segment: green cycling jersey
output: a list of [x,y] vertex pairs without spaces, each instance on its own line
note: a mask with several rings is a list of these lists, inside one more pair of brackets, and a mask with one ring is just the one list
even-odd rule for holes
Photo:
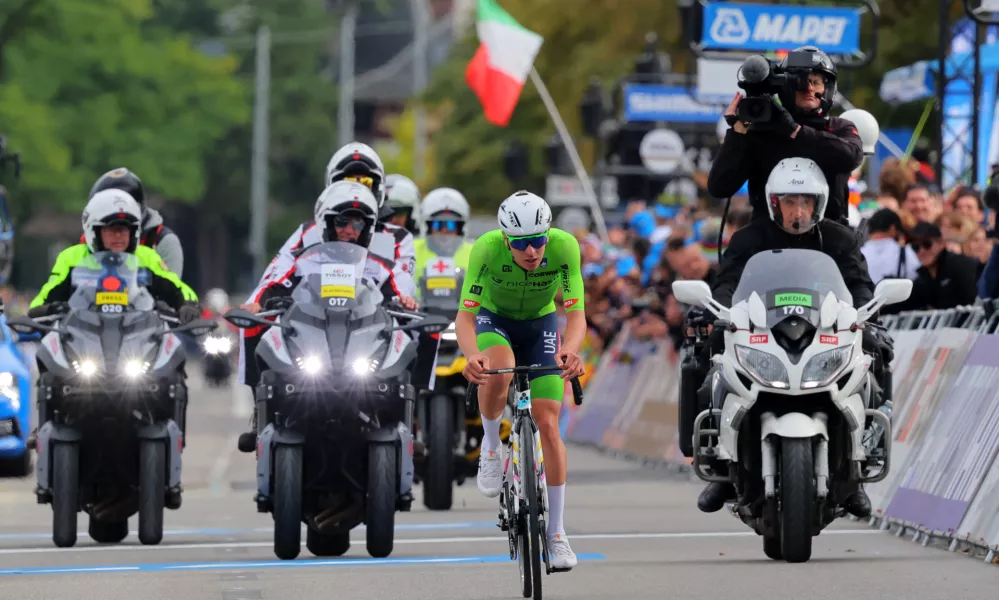
[[493,230],[478,238],[471,249],[467,273],[462,289],[460,309],[477,314],[481,307],[495,314],[518,320],[530,320],[542,317],[555,311],[554,299],[561,286],[563,304],[567,312],[584,310],[580,247],[577,240],[570,233],[552,227],[548,232],[548,239],[541,262],[536,270],[528,271],[515,264],[511,251],[506,245],[501,230]]

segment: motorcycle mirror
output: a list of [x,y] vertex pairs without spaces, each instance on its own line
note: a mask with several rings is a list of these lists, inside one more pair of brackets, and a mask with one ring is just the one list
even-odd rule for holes
[[275,323],[260,318],[245,309],[235,308],[226,313],[223,318],[238,328],[243,329],[251,328],[258,325],[273,326]]
[[218,323],[214,321],[205,319],[198,319],[187,324],[177,327],[172,330],[174,332],[188,332],[195,337],[199,337],[213,331],[218,327]]

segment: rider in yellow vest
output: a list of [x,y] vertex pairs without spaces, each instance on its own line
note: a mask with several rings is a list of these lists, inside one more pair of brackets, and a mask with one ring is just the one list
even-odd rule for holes
[[470,216],[470,208],[468,202],[460,192],[451,188],[438,188],[429,193],[421,202],[419,211],[422,218],[423,236],[414,241],[416,261],[415,275],[418,288],[427,268],[433,269],[433,259],[442,256],[453,258],[456,267],[465,270],[468,266],[472,243],[465,241],[465,224]]

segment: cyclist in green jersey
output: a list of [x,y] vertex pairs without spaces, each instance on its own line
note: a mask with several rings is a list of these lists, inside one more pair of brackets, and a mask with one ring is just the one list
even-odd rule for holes
[[[479,385],[479,405],[484,430],[477,480],[478,489],[488,497],[497,497],[502,490],[503,471],[499,430],[512,375],[484,375],[483,371],[521,366],[564,366],[562,374],[531,374],[532,410],[541,434],[550,511],[547,530],[554,568],[573,568],[578,562],[565,537],[563,514],[566,473],[566,455],[558,421],[566,381],[584,374],[584,365],[578,353],[586,333],[579,244],[571,234],[551,227],[551,209],[542,198],[523,190],[507,198],[498,209],[499,230],[490,231],[478,239],[472,247],[456,323],[457,341],[468,361],[463,374],[471,382]],[[564,339],[559,340],[559,325],[554,300],[560,288],[568,320]]]

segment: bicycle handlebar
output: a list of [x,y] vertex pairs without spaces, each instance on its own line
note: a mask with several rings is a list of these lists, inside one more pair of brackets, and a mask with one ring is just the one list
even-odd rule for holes
[[[499,374],[550,371],[561,371],[564,367],[556,366],[535,366],[531,367],[518,367],[490,370],[484,372],[484,374]],[[466,393],[466,410],[468,415],[473,415],[477,409],[476,403],[478,384],[470,383]],[[570,380],[573,396],[575,406],[581,405],[583,400],[583,393],[581,385],[577,377]]]

